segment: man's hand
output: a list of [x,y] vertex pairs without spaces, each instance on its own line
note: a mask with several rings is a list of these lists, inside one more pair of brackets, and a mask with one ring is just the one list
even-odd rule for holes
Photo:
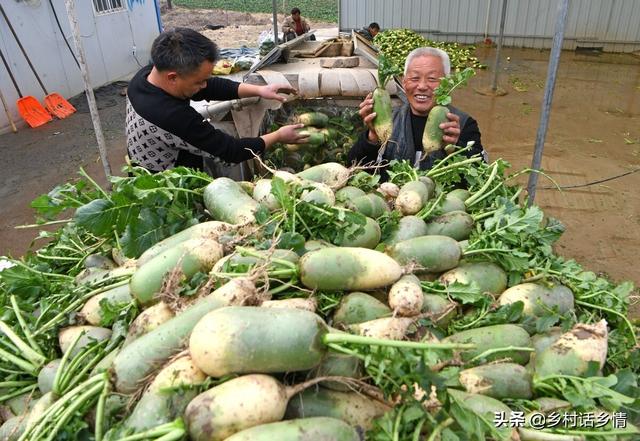
[[297,94],[297,90],[289,85],[283,84],[269,84],[261,87],[259,92],[259,96],[265,99],[271,99],[276,100],[282,102],[286,102],[286,97],[279,95],[280,93],[291,94]]
[[304,127],[304,124],[295,124],[283,126],[276,131],[278,138],[279,142],[289,144],[299,144],[307,142],[309,138],[307,135],[302,135],[297,131]]
[[368,129],[368,142],[375,144],[379,143],[379,138],[375,131],[373,124],[376,114],[373,110],[373,100],[372,93],[370,93],[366,96],[364,101],[360,103],[359,108],[359,114],[364,123]]
[[440,129],[443,129],[444,133],[443,138],[445,145],[452,144],[457,144],[460,136],[461,130],[459,122],[460,120],[459,116],[450,112],[446,114],[449,122],[439,124]]

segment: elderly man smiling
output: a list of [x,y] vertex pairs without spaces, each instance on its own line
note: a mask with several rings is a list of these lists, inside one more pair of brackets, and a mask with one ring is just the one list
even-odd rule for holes
[[[373,111],[373,101],[372,94],[368,95],[360,105],[359,113],[368,129],[359,138],[350,150],[348,157],[351,162],[360,162],[365,164],[401,159],[416,163],[422,153],[422,135],[429,113],[435,104],[434,91],[438,86],[441,78],[450,73],[450,62],[447,53],[437,48],[424,47],[413,50],[407,57],[402,83],[407,97],[408,103],[394,109],[393,116],[393,133],[383,152],[379,157],[380,142],[373,126],[373,121],[376,115]],[[444,131],[443,140],[445,145],[452,144],[465,147],[472,140],[475,144],[466,154],[470,156],[481,153],[486,160],[486,153],[482,147],[480,131],[476,120],[466,113],[452,106],[448,106],[451,112],[447,114],[449,121],[440,125]],[[431,168],[436,160],[444,158],[446,154],[444,148],[430,154],[419,163],[419,168],[425,170]]]

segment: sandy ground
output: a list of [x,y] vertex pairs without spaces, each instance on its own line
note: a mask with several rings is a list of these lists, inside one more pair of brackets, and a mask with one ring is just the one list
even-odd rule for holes
[[[632,171],[640,169],[640,59],[631,55],[588,55],[566,52],[562,55],[544,153],[543,168],[562,186],[578,186],[561,192],[550,188],[550,182],[541,177],[536,203],[549,215],[561,220],[568,227],[556,250],[561,254],[576,259],[588,269],[607,274],[616,281],[631,280],[640,286],[640,271],[637,264],[637,255],[640,243],[640,174]],[[0,163],[0,203],[3,215],[0,219],[0,254],[23,255],[38,232],[34,229],[14,229],[19,225],[31,223],[34,217],[28,202],[59,184],[74,179],[81,165],[101,183],[105,183],[89,114],[85,107],[66,120],[58,120],[36,129],[22,128],[19,133],[0,135],[0,149],[5,157]],[[484,144],[492,158],[502,157],[512,163],[514,170],[530,166],[538,125],[549,53],[545,51],[505,49],[504,56],[511,58],[501,66],[499,84],[509,93],[501,97],[484,96],[473,91],[490,85],[493,71],[481,71],[471,82],[469,87],[457,93],[453,102],[479,120]],[[118,175],[125,155],[124,120],[124,97],[120,95],[121,88],[118,84],[97,94],[101,120],[114,173]],[[492,66],[495,54],[492,48],[480,48],[477,54],[482,61]],[[596,182],[630,172],[634,173],[600,183]],[[240,36],[230,36],[233,41],[240,41]],[[216,14],[219,20],[225,19],[225,14]],[[81,95],[76,103],[84,102]]]

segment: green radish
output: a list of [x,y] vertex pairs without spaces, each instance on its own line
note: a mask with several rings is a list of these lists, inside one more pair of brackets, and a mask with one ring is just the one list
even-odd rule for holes
[[424,129],[422,138],[423,150],[423,159],[431,153],[435,151],[440,150],[443,146],[443,141],[444,131],[440,128],[440,124],[448,122],[447,114],[451,110],[446,107],[451,101],[451,94],[453,90],[462,85],[465,85],[469,78],[476,73],[472,68],[467,68],[462,71],[452,73],[441,79],[440,83],[434,91],[434,100],[436,105],[430,110]]
[[301,309],[306,310],[312,312],[316,312],[317,306],[317,301],[312,298],[288,298],[290,299],[276,300],[271,300],[265,301],[260,304],[261,307],[270,308],[290,308]]
[[331,206],[335,205],[335,195],[333,191],[330,187],[325,184],[321,183],[311,183],[308,189],[304,190],[301,196],[301,200],[308,202],[312,202],[318,204],[323,204]]
[[464,202],[460,198],[447,194],[444,199],[441,206],[440,205],[440,210],[443,214],[451,212],[458,211],[466,212],[466,206]]
[[104,292],[91,297],[84,305],[79,314],[85,321],[91,325],[96,326],[100,325],[102,318],[102,310],[101,303],[103,300],[107,303],[112,305],[120,303],[128,303],[132,301],[132,298],[129,285],[121,285]]
[[23,415],[17,415],[0,422],[0,440],[7,441],[17,441],[20,437],[24,431],[25,419]]
[[329,118],[326,114],[319,112],[308,112],[297,115],[292,122],[299,124],[303,124],[306,126],[322,127],[326,127],[329,122]]
[[271,211],[274,211],[280,208],[280,204],[273,194],[271,192],[271,188],[272,188],[270,179],[261,179],[256,182],[252,195],[254,199],[266,207]]
[[406,317],[413,317],[420,314],[423,306],[423,294],[420,281],[414,274],[409,274],[403,276],[390,287],[388,298],[389,305],[392,309],[395,315]]
[[429,314],[432,320],[437,326],[444,327],[456,316],[457,312],[455,303],[438,295],[423,293],[422,309],[421,312]]
[[327,345],[334,343],[349,343],[397,347],[428,348],[468,348],[468,345],[394,341],[363,337],[340,332],[331,332],[325,322],[317,315],[305,310],[231,306],[213,311],[201,319],[193,329],[189,342],[189,351],[196,365],[208,375],[219,378],[229,374],[293,372],[309,370],[319,365],[328,352]]
[[379,217],[386,212],[390,210],[384,198],[374,193],[369,193],[351,200],[346,203],[347,208],[365,215],[374,219]]
[[297,173],[297,177],[310,181],[327,184],[331,189],[336,190],[344,187],[349,179],[351,173],[349,169],[338,163],[334,162],[327,162],[309,168],[301,172]]
[[185,278],[189,278],[198,272],[208,272],[223,255],[223,248],[218,242],[212,239],[201,239],[189,239],[170,248],[151,259],[137,269],[131,278],[129,283],[130,291],[141,305],[148,305],[158,300],[156,295],[160,292],[164,279],[178,266]]
[[372,296],[368,294],[360,292],[352,292],[344,297],[341,301],[339,307],[334,311],[332,326],[344,326],[368,321],[386,316],[390,316],[392,312],[390,308],[386,305]]
[[608,338],[607,325],[604,319],[594,325],[577,323],[569,332],[562,334],[558,340],[535,356],[534,364],[536,374],[541,377],[552,375],[561,375],[584,376],[589,372],[590,363],[595,362],[602,368],[606,360],[608,345]]
[[305,143],[313,147],[320,146],[326,142],[326,137],[324,133],[312,127],[306,127],[298,130],[297,129],[297,133],[301,136],[307,137],[308,139]]
[[[241,252],[237,250],[232,254],[228,255],[226,261],[229,265],[236,266],[242,265],[249,266],[259,264],[263,264],[271,258],[274,258],[288,261],[292,263],[297,263],[299,259],[299,255],[291,250],[283,249],[274,249],[273,251],[265,250],[259,250],[252,248],[245,248],[245,250],[250,251],[252,255],[245,255]],[[224,269],[216,264],[212,270],[213,272]]]
[[366,194],[364,191],[356,187],[350,186],[345,186],[335,192],[336,201],[340,203],[346,203],[358,197],[363,196]]
[[332,244],[323,240],[309,240],[305,242],[304,249],[301,255],[305,254],[309,252],[318,250],[324,248],[334,247],[335,245]]
[[424,183],[418,180],[416,181],[409,181],[402,186],[396,199],[395,200],[395,207],[404,215],[413,215],[419,212],[425,205],[429,198],[429,191]]
[[[322,377],[333,376],[359,379],[364,376],[363,362],[357,357],[333,351],[328,351],[327,354],[318,366],[311,371],[312,377]],[[343,382],[337,381],[323,381],[319,384],[326,388],[339,391],[349,391],[353,389]]]
[[259,203],[246,193],[240,185],[234,181],[226,177],[219,177],[205,187],[203,196],[205,206],[215,220],[227,222],[235,225],[255,222],[255,214],[260,207]]
[[347,228],[341,242],[337,245],[345,247],[359,247],[372,249],[376,247],[380,241],[381,235],[381,230],[379,224],[374,220],[366,216],[366,224],[363,226],[364,230],[354,237],[354,233],[359,229],[360,225],[352,225]]
[[444,106],[436,105],[430,111],[424,128],[422,140],[423,148],[423,157],[427,156],[431,153],[440,150],[443,145],[444,130],[439,127],[442,123],[449,122],[447,115],[450,109]]
[[535,350],[534,354],[540,353],[556,342],[564,333],[561,327],[552,327],[547,330],[543,333],[536,334],[531,337],[532,341],[532,345]]
[[512,399],[530,399],[532,396],[532,377],[530,372],[524,367],[518,364],[512,363],[498,363],[478,366],[468,369],[462,370],[459,375],[459,381],[468,393],[480,394],[499,399],[509,398]]
[[390,95],[383,87],[376,87],[372,93],[373,103],[373,110],[376,114],[373,123],[374,130],[382,146],[386,146],[391,138],[393,131],[393,109]]
[[290,419],[310,417],[331,417],[339,419],[360,430],[370,430],[373,425],[373,420],[380,417],[392,409],[391,407],[380,402],[355,392],[343,392],[321,388],[315,389],[308,389],[290,399],[286,411],[285,418]]
[[38,374],[37,380],[39,389],[42,394],[46,394],[52,390],[56,374],[57,371],[61,362],[61,359],[54,359],[49,362],[43,366]]
[[553,290],[534,283],[523,283],[509,288],[502,293],[499,299],[500,305],[506,305],[521,301],[524,305],[523,314],[530,316],[538,317],[543,315],[555,307],[560,315],[574,310],[574,297],[572,291],[565,287]]
[[76,355],[85,347],[91,343],[98,341],[98,342],[110,339],[112,333],[111,329],[93,326],[71,326],[61,330],[58,335],[58,340],[60,349],[64,354],[69,349],[80,333],[82,335],[77,342],[71,354],[72,357]]
[[178,315],[145,334],[134,340],[120,351],[114,360],[112,369],[115,388],[120,393],[133,393],[138,387],[140,382],[180,349],[198,321],[209,312],[222,307],[234,304],[243,304],[248,301],[255,301],[257,294],[254,282],[250,278],[239,277],[231,280],[207,296],[201,299]]
[[531,340],[528,333],[521,327],[513,324],[503,324],[482,327],[459,332],[445,338],[442,342],[465,343],[470,343],[475,345],[474,349],[462,352],[461,357],[464,362],[469,361],[477,357],[481,357],[488,362],[496,360],[511,359],[512,362],[524,365],[529,361],[531,349]]
[[[469,393],[453,389],[446,389],[450,399],[456,402],[459,406],[472,412],[483,418],[488,424],[492,424],[495,419],[497,414],[503,415],[508,419],[511,414],[511,410],[507,405],[496,399],[485,395]],[[495,428],[503,434],[500,439],[509,440],[515,440],[518,439],[510,435],[514,435],[515,429],[507,428],[499,428]]]
[[361,439],[356,430],[341,420],[327,417],[312,417],[265,424],[247,429],[237,433],[226,439],[225,441],[329,441],[359,441]]
[[413,263],[419,266],[417,269],[428,272],[439,272],[448,270],[457,266],[460,260],[461,254],[460,246],[456,240],[446,236],[434,235],[426,235],[399,242],[388,248],[387,253],[398,262],[403,265]]
[[385,242],[390,246],[394,245],[399,242],[413,238],[427,235],[427,228],[424,220],[416,216],[403,216],[399,221],[397,228],[394,229],[389,237]]
[[132,429],[137,432],[149,429],[172,421],[183,413],[190,401],[196,397],[198,393],[194,386],[199,386],[206,380],[207,376],[194,365],[189,355],[184,354],[174,359],[167,365],[160,370],[142,396],[124,423],[125,428]]
[[7,441],[16,441],[20,438],[27,428],[32,427],[43,415],[46,410],[55,402],[56,398],[52,392],[48,392],[38,399],[36,403],[26,415],[19,415],[8,420],[0,427],[0,440]]
[[123,346],[126,346],[139,337],[151,331],[175,316],[174,311],[165,303],[161,301],[161,302],[149,307],[140,313],[134,320],[129,327]]
[[426,224],[427,228],[427,235],[441,235],[450,237],[458,241],[463,240],[468,238],[473,230],[474,222],[473,218],[470,215],[463,211],[452,211],[443,214],[432,219]]
[[440,276],[440,281],[446,285],[456,282],[464,284],[468,284],[475,283],[481,292],[497,295],[501,294],[507,288],[507,275],[505,271],[496,264],[489,262],[462,262],[457,267],[446,272]]
[[463,201],[463,202],[470,197],[470,193],[468,190],[464,189],[455,189],[451,191],[446,195],[448,196],[457,198]]
[[233,234],[238,228],[226,222],[214,221],[208,221],[196,224],[166,238],[157,243],[146,250],[142,254],[136,261],[136,265],[139,267],[161,253],[171,248],[180,243],[190,239],[206,238],[220,241],[223,236]]
[[421,182],[425,185],[427,189],[429,194],[428,199],[432,199],[435,195],[436,189],[436,183],[430,177],[426,176],[419,176],[418,179]]
[[336,247],[334,248],[326,248],[305,254],[300,259],[299,264],[301,281],[308,288],[322,290],[339,290],[350,291],[375,289],[390,285],[399,279],[402,274],[402,268],[394,259],[380,252],[364,248],[348,247]]
[[91,267],[85,269],[75,276],[75,283],[79,285],[86,284],[92,284],[100,281],[109,277],[110,273],[109,269],[98,267]]
[[221,441],[245,429],[269,423],[277,422],[283,419],[289,400],[307,388],[323,380],[318,378],[299,384],[287,387],[271,376],[259,374],[250,374],[231,379],[200,394],[189,403],[185,412],[185,418],[189,429],[190,439],[197,441]]

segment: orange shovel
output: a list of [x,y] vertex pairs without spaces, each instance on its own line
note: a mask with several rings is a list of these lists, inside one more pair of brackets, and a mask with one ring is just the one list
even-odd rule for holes
[[46,96],[44,100],[46,108],[50,113],[61,119],[67,117],[76,112],[76,109],[65,99],[59,93],[53,93],[49,94],[29,58],[1,4],[0,5],[0,10],[8,26],[31,69],[39,84],[43,90]]
[[17,107],[20,114],[25,121],[32,127],[37,127],[46,123],[52,120],[52,116],[47,111],[34,97],[30,96],[23,97],[23,96],[8,64],[2,52],[0,50],[0,56],[17,92],[20,97],[17,101]]

